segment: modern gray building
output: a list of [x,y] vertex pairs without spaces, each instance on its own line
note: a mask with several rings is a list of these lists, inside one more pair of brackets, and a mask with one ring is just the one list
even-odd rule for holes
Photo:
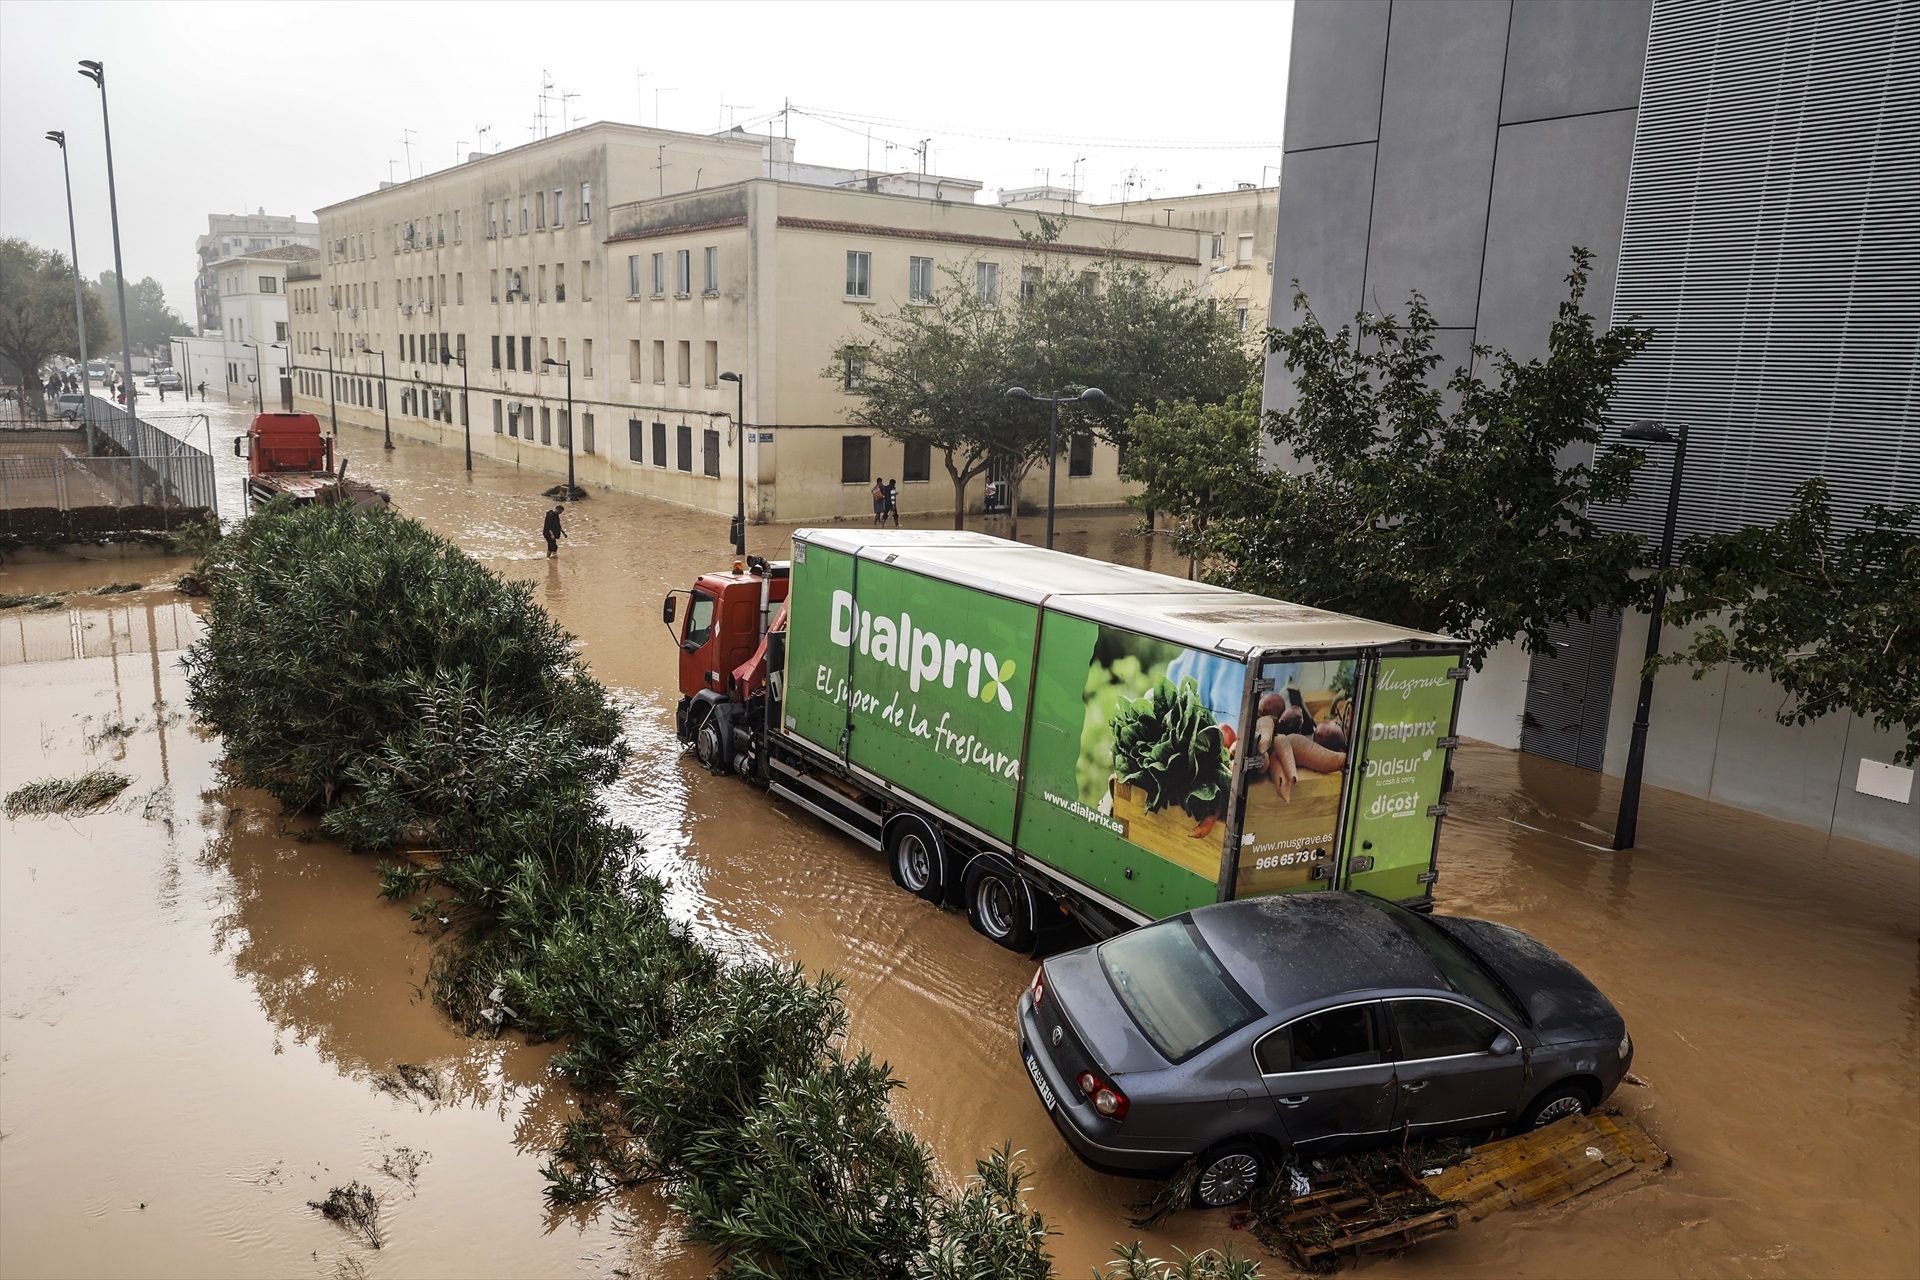
[[[1773,520],[1806,476],[1826,477],[1841,521],[1856,524],[1867,504],[1920,498],[1920,0],[1299,0],[1294,20],[1271,322],[1290,324],[1295,278],[1320,318],[1334,324],[1360,311],[1402,311],[1413,289],[1431,306],[1451,369],[1482,343],[1526,358],[1542,353],[1574,244],[1596,255],[1586,304],[1596,316],[1653,327],[1653,343],[1625,373],[1615,405],[1616,423],[1654,420],[1689,428],[1679,536]],[[1782,691],[1763,679],[1727,669],[1698,682],[1673,669],[1657,681],[1646,781],[1920,855],[1920,798],[1911,776],[1861,764],[1891,760],[1896,737],[1840,716],[1790,730],[1774,722]],[[1462,728],[1475,737],[1615,774],[1624,767],[1645,627],[1644,615],[1560,627],[1552,656],[1501,650],[1469,683]],[[1603,518],[1657,537],[1670,474],[1656,457],[1631,502]],[[1293,390],[1276,358],[1267,372],[1267,407],[1285,407]]]

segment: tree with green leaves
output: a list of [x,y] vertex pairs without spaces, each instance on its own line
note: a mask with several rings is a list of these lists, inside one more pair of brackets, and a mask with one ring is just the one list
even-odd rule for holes
[[1272,334],[1271,345],[1298,390],[1295,404],[1267,419],[1267,438],[1298,461],[1298,469],[1268,469],[1213,518],[1208,542],[1215,580],[1244,590],[1460,637],[1477,668],[1495,646],[1517,638],[1532,652],[1544,648],[1554,623],[1621,607],[1642,593],[1632,574],[1645,556],[1637,535],[1600,528],[1595,509],[1626,497],[1643,453],[1613,448],[1593,458],[1619,371],[1649,341],[1649,331],[1630,327],[1600,328],[1582,308],[1592,255],[1577,248],[1543,357],[1525,361],[1481,346],[1473,352],[1482,373],[1460,367],[1442,380],[1434,317],[1419,294],[1411,295],[1405,318],[1365,313],[1330,333],[1296,291],[1302,322]]
[[965,488],[972,480],[996,467],[1008,477],[1013,491],[1016,535],[1021,480],[1047,456],[1049,421],[1044,407],[1005,400],[1006,389],[1021,385],[1042,396],[1098,386],[1110,397],[1107,406],[1076,406],[1063,417],[1058,445],[1065,449],[1075,433],[1090,432],[1121,445],[1134,410],[1166,400],[1219,401],[1245,386],[1254,367],[1231,324],[1192,287],[1173,280],[1171,269],[1125,257],[1116,244],[1103,251],[1070,250],[1061,245],[1061,223],[1043,217],[1033,231],[1023,231],[1024,252],[1003,265],[1009,284],[994,297],[982,297],[971,263],[952,265],[932,298],[893,310],[864,309],[861,332],[850,336],[825,372],[859,397],[848,421],[903,441],[924,442],[941,456],[954,490],[954,527],[964,527]]
[[1141,487],[1128,501],[1143,512],[1168,512],[1176,522],[1171,532],[1175,547],[1188,557],[1188,577],[1195,577],[1200,565],[1211,560],[1214,550],[1214,518],[1217,512],[1254,506],[1265,488],[1261,455],[1261,387],[1254,381],[1224,401],[1209,404],[1188,400],[1161,403],[1135,413],[1126,423],[1127,450],[1122,459],[1121,474]]
[[1827,484],[1816,476],[1799,485],[1790,508],[1774,523],[1696,539],[1682,548],[1680,563],[1662,574],[1671,599],[1662,616],[1670,626],[1700,626],[1683,647],[1655,658],[1653,664],[1689,666],[1696,680],[1724,662],[1768,677],[1788,695],[1776,715],[1781,724],[1803,724],[1840,711],[1870,719],[1881,730],[1906,732],[1894,762],[1909,765],[1920,760],[1920,505],[1866,507],[1864,526],[1836,534]]
[[[166,302],[163,287],[150,275],[127,286],[127,319],[129,346],[136,351],[152,351],[173,337],[188,334],[191,330]],[[95,289],[108,314],[117,314],[116,274],[108,269],[100,274]]]
[[[54,356],[78,357],[80,349],[75,325],[74,272],[63,254],[43,250],[18,237],[0,240],[0,355],[17,370],[26,404],[34,416],[46,416],[43,367]],[[89,350],[98,351],[104,346],[110,329],[96,298],[86,292],[83,304]]]

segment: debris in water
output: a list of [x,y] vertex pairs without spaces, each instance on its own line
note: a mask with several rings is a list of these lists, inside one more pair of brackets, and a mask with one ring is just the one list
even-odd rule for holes
[[35,814],[64,814],[91,811],[109,802],[131,785],[132,778],[111,769],[97,768],[72,779],[43,779],[22,785],[6,795],[3,806],[8,817]]
[[143,589],[143,584],[138,582],[115,582],[95,589],[89,594],[98,595],[109,595],[127,593]]
[[543,491],[543,496],[550,498],[569,501],[577,501],[586,499],[590,496],[585,489],[575,485],[570,488],[564,484],[559,484]]
[[378,1221],[381,1205],[371,1189],[355,1180],[345,1186],[332,1188],[324,1201],[308,1201],[309,1207],[318,1211],[325,1217],[359,1234],[374,1249],[382,1248],[383,1242]]
[[382,1171],[390,1177],[411,1187],[415,1185],[420,1168],[431,1158],[430,1154],[407,1147],[401,1146],[383,1156]]
[[61,607],[67,593],[63,592],[50,593],[0,594],[0,610],[15,608],[25,608],[44,611]]
[[374,1087],[399,1097],[422,1097],[431,1102],[442,1101],[441,1082],[437,1071],[429,1067],[415,1064],[397,1063],[390,1072],[376,1074],[372,1081]]

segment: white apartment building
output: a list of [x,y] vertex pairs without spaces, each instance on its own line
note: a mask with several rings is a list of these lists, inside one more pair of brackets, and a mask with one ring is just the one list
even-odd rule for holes
[[[373,427],[390,417],[395,435],[459,447],[469,430],[476,452],[564,476],[570,441],[578,479],[718,512],[733,510],[737,458],[743,454],[750,517],[803,520],[867,515],[873,479],[898,479],[903,512],[948,512],[955,494],[937,455],[846,424],[856,389],[823,376],[839,352],[860,340],[863,310],[913,305],[956,268],[988,296],[1009,296],[1046,255],[1093,262],[1111,256],[1154,263],[1195,286],[1204,280],[1203,235],[1191,229],[1072,217],[1054,245],[1029,244],[1033,214],[970,202],[980,184],[936,176],[871,174],[796,165],[785,143],[736,132],[711,137],[602,122],[320,209],[324,260],[320,279],[295,282],[291,305],[295,405]],[[1062,464],[1062,503],[1107,506],[1124,498],[1113,449],[1080,439]],[[743,377],[746,439],[731,435],[740,389],[721,373]],[[974,510],[983,498],[983,479],[964,496]]]
[[216,303],[211,333],[198,338],[174,340],[175,362],[185,380],[196,387],[204,382],[210,394],[223,393],[233,404],[251,401],[273,409],[283,404],[283,382],[291,369],[290,280],[317,276],[318,249],[296,244],[233,256],[216,263],[211,273]]
[[1277,233],[1279,188],[1242,183],[1235,190],[1080,206],[1095,217],[1186,227],[1201,232],[1206,272],[1206,291],[1218,307],[1234,317],[1237,328],[1256,349],[1264,350],[1269,305],[1274,291],[1274,250]]
[[196,324],[200,333],[218,332],[220,306],[215,267],[219,262],[241,255],[295,245],[319,248],[319,224],[284,215],[267,215],[262,207],[253,214],[209,214],[207,232],[196,239]]

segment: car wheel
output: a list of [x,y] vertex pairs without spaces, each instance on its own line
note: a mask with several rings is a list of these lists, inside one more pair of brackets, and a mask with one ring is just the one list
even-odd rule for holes
[[1192,1196],[1195,1207],[1211,1209],[1225,1208],[1245,1199],[1264,1181],[1268,1173],[1268,1161],[1258,1148],[1249,1143],[1233,1142],[1214,1148],[1199,1158]]
[[1587,1092],[1574,1085],[1562,1085],[1546,1091],[1523,1112],[1518,1128],[1526,1131],[1537,1130],[1567,1117],[1585,1114],[1591,1104]]
[[1034,934],[1028,889],[1012,869],[999,860],[982,860],[968,872],[965,895],[970,922],[977,931],[1007,949],[1022,952],[1031,950]]
[[926,823],[914,816],[896,820],[890,836],[889,853],[893,877],[900,888],[937,905],[944,897],[944,859],[937,838]]

